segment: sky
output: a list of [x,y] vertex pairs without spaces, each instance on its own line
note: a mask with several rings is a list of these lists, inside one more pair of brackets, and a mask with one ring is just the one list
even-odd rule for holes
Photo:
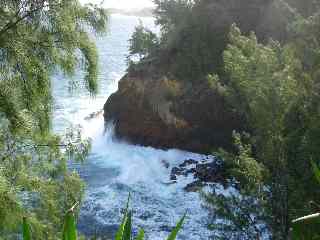
[[151,7],[154,6],[152,2],[152,0],[103,0],[105,1],[99,0],[80,0],[81,3],[88,3],[101,4],[99,3],[103,2],[103,7],[108,8],[127,9],[139,9],[147,7]]

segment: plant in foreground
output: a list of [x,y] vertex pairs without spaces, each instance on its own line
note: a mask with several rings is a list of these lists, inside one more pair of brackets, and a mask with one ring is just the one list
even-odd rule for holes
[[[130,194],[128,200],[123,218],[120,226],[115,236],[115,240],[133,240],[132,229],[132,211],[129,210],[129,206]],[[75,204],[71,209],[67,211],[64,221],[62,235],[62,240],[76,240],[78,239],[77,235],[76,222],[74,214],[75,207],[79,204]],[[32,240],[31,228],[26,217],[24,217],[23,220],[22,232],[23,236],[23,240]],[[179,231],[182,227],[186,217],[186,213],[179,221],[170,234],[166,240],[175,240]],[[140,229],[137,236],[136,236],[135,240],[144,240],[145,233],[143,229]]]
[[[320,239],[319,231],[318,231],[320,224],[320,212],[319,212],[298,218],[292,221],[292,240],[316,240]],[[311,161],[312,168],[316,179],[320,184],[320,170],[318,166],[315,162]]]

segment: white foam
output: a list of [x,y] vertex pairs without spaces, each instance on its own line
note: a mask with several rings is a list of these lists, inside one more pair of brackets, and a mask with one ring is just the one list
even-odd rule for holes
[[[134,217],[135,226],[140,226],[145,227],[150,239],[161,239],[169,233],[164,229],[162,230],[158,227],[165,226],[173,226],[177,221],[185,212],[189,212],[190,216],[185,228],[185,233],[193,239],[201,239],[209,235],[209,231],[205,228],[206,214],[205,210],[201,206],[201,201],[197,193],[186,193],[183,188],[189,183],[193,181],[193,177],[179,177],[177,183],[171,185],[169,180],[171,168],[178,165],[187,159],[201,160],[205,156],[197,154],[174,149],[164,150],[128,144],[115,138],[112,124],[108,125],[104,135],[101,130],[104,125],[102,117],[98,117],[87,122],[89,131],[93,140],[92,145],[92,155],[95,158],[88,160],[98,168],[116,171],[118,176],[110,178],[108,182],[101,178],[101,182],[106,182],[102,186],[90,188],[90,179],[87,194],[86,208],[90,209],[83,215],[88,214],[98,205],[100,210],[95,213],[96,219],[101,224],[110,225],[117,224],[120,219],[119,209],[125,206],[125,202],[129,191],[133,194],[132,206],[135,212]],[[144,219],[140,216],[145,214],[152,215],[148,218]],[[169,162],[170,167],[166,168],[163,163],[163,161]],[[119,216],[115,218],[109,218],[112,216]],[[196,235],[201,232],[201,237]]]

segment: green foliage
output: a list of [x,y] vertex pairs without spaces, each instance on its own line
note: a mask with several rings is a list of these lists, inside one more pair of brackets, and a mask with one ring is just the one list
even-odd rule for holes
[[313,161],[311,161],[311,164],[314,175],[317,181],[320,183],[320,170],[316,163]]
[[125,223],[124,228],[123,236],[122,239],[127,240],[131,239],[132,229],[132,213],[130,210],[127,214]]
[[63,229],[63,233],[62,240],[75,240],[77,239],[76,226],[74,214],[72,211],[69,211],[66,215],[65,217]]
[[30,227],[28,223],[26,218],[23,218],[23,226],[22,224],[23,232],[23,240],[31,240],[31,234]]
[[214,190],[208,193],[203,193],[202,197],[206,204],[205,205],[210,212],[209,219],[209,229],[212,230],[212,238],[221,240],[234,239],[241,239],[246,240],[257,239],[261,239],[269,233],[270,229],[266,226],[265,221],[267,214],[264,207],[265,202],[264,202],[252,195],[247,194],[244,190],[225,193]]
[[[265,185],[271,186],[269,190],[274,194],[270,196],[261,193],[261,191],[249,191],[246,189],[245,194],[253,194],[258,200],[269,196],[270,212],[278,219],[282,219],[282,222],[270,222],[274,237],[283,238],[287,233],[287,227],[289,220],[287,219],[288,209],[283,207],[284,201],[287,201],[289,192],[283,190],[289,185],[288,161],[286,153],[284,130],[286,115],[291,110],[291,106],[298,100],[300,88],[298,81],[299,73],[302,68],[300,62],[295,58],[292,50],[288,48],[281,48],[279,43],[273,41],[268,45],[260,45],[253,33],[248,37],[243,36],[238,28],[232,26],[230,36],[230,42],[224,54],[225,69],[229,76],[229,80],[227,88],[229,99],[234,106],[241,112],[245,114],[251,126],[254,130],[254,135],[251,141],[257,150],[256,155],[257,160],[253,159],[250,146],[242,145],[239,138],[236,135],[236,144],[240,145],[238,155],[234,160],[239,162],[236,173],[240,173],[247,177],[245,182],[241,179],[242,185],[251,186],[248,188],[257,189],[254,185],[256,179],[259,179],[260,184],[259,190]],[[261,175],[262,170],[257,161],[263,164],[266,169],[270,174],[265,176]]]
[[302,15],[306,17],[310,16],[316,12],[319,8],[320,6],[318,1],[316,0],[305,1],[297,0],[287,0],[287,1],[291,6],[299,11]]
[[130,45],[129,50],[129,62],[131,57],[137,54],[139,56],[139,60],[152,56],[157,50],[159,46],[158,39],[156,35],[151,31],[143,26],[141,20],[139,25],[135,27],[135,30],[131,37],[129,41]]
[[[305,240],[310,239],[310,240],[314,239],[315,240],[320,238],[320,234],[318,230],[318,229],[320,222],[320,213],[317,213],[313,214],[298,218],[293,220],[292,223],[291,235],[293,240]],[[318,166],[315,162],[312,161],[311,163],[315,178],[317,179],[318,184],[320,184],[320,170]]]
[[141,228],[136,238],[136,240],[144,240],[144,234],[145,236],[144,231],[143,229],[142,229]]
[[214,155],[224,160],[225,166],[228,170],[229,175],[234,179],[234,184],[236,188],[227,193],[214,189],[207,193],[203,192],[202,197],[206,204],[205,205],[211,214],[209,228],[213,230],[214,239],[249,239],[261,238],[269,232],[270,230],[266,224],[266,220],[270,220],[269,212],[265,211],[266,203],[265,199],[267,196],[263,190],[264,184],[264,178],[266,174],[264,165],[257,160],[253,155],[252,150],[252,146],[250,143],[250,136],[247,134],[234,133],[233,136],[236,149],[236,153],[229,153],[221,149],[217,152]]
[[186,213],[179,221],[168,237],[167,240],[175,240],[179,231],[180,231],[182,227],[186,217]]
[[[50,117],[51,89],[49,75],[58,67],[68,74],[72,74],[77,63],[81,58],[85,62],[84,69],[87,73],[85,80],[87,87],[92,93],[96,93],[97,69],[97,56],[95,47],[90,40],[86,32],[88,25],[93,30],[99,32],[105,32],[107,16],[104,11],[92,5],[81,6],[77,0],[51,1],[41,1],[37,2],[20,0],[22,1],[2,1],[0,7],[0,11],[4,13],[1,17],[0,25],[1,73],[1,97],[5,98],[0,106],[1,111],[5,113],[10,121],[15,121],[13,125],[17,122],[16,117],[12,115],[13,111],[18,112],[25,109],[29,113],[37,120],[36,124],[39,125],[40,130],[44,131],[48,129]],[[77,50],[82,51],[82,57],[77,54]]]
[[316,240],[320,238],[320,234],[318,233],[318,229],[320,222],[320,213],[310,215],[294,220],[292,224],[292,239],[295,240]]
[[22,216],[26,216],[35,239],[52,239],[61,229],[61,218],[64,214],[64,209],[68,209],[76,201],[81,201],[84,186],[78,174],[67,171],[67,160],[72,159],[83,160],[88,153],[90,143],[81,137],[79,131],[74,129],[63,138],[51,134],[51,120],[52,102],[50,77],[55,70],[60,69],[66,74],[73,74],[78,63],[83,63],[82,67],[86,73],[84,84],[93,95],[97,92],[97,54],[95,46],[89,37],[88,31],[102,33],[106,30],[107,16],[105,11],[93,5],[82,6],[77,0],[64,0],[36,1],[28,0],[8,1],[0,1],[0,219],[0,236],[7,240],[14,239],[20,230],[19,222]]
[[190,13],[190,11],[194,3],[190,0],[154,0],[153,2],[155,3],[156,7],[155,11],[154,11],[156,19],[156,24],[160,25],[161,26],[162,38],[167,41],[169,37],[170,39],[170,34],[173,34],[178,27],[189,17],[188,12]]
[[[132,238],[132,211],[129,211],[130,197],[130,193],[129,195],[126,208],[124,214],[121,224],[116,234],[115,239],[116,240],[131,240]],[[186,217],[186,213],[179,221],[168,237],[167,240],[175,240],[179,231],[180,231],[182,227]],[[144,238],[144,230],[140,229],[136,239],[139,240],[143,240]]]
[[[122,240],[124,237],[126,227],[127,223],[128,222],[129,222],[130,226],[131,229],[131,219],[128,221],[128,216],[130,200],[131,197],[130,192],[129,194],[125,210],[123,218],[119,228],[116,234],[115,239],[116,240]],[[131,218],[131,214],[130,213],[130,218]]]
[[[318,23],[318,14],[307,19],[299,18],[292,24],[291,29],[296,38],[284,45],[272,40],[267,44],[260,44],[253,33],[245,37],[236,26],[232,26],[230,34],[230,42],[223,54],[225,71],[228,81],[223,82],[217,77],[210,77],[211,84],[223,94],[232,106],[245,116],[251,127],[251,135],[235,135],[236,155],[228,153],[222,151],[222,156],[225,160],[229,169],[230,175],[234,177],[242,197],[230,196],[222,196],[213,192],[204,198],[210,203],[209,208],[215,205],[216,218],[223,217],[229,224],[215,226],[227,237],[221,239],[237,239],[239,235],[243,239],[253,239],[258,234],[261,239],[263,232],[251,226],[264,224],[274,239],[287,239],[290,231],[291,221],[302,213],[309,213],[315,207],[304,203],[319,200],[319,191],[312,175],[312,167],[317,173],[316,164],[310,165],[310,159],[319,158],[319,152],[315,146],[319,146],[318,129],[319,116],[318,111],[319,106],[317,85],[318,79],[317,75],[319,51],[319,36],[316,27]],[[314,227],[308,226],[309,231],[317,236],[319,230]],[[314,42],[313,47],[306,45],[307,39]],[[252,215],[256,216],[253,220],[247,217]],[[311,235],[306,235],[303,239],[314,239],[306,237]],[[255,222],[256,218],[263,222]],[[219,207],[224,210],[216,211]]]
[[253,1],[249,0],[243,0],[240,5],[237,0],[215,1],[200,0],[196,1],[184,0],[155,0],[156,9],[155,12],[156,22],[161,28],[160,50],[157,55],[161,62],[161,66],[165,71],[173,74],[181,80],[194,81],[204,80],[208,74],[215,73],[223,77],[224,71],[224,63],[222,55],[229,41],[228,35],[231,24],[235,22],[241,27],[246,35],[251,31],[255,31],[260,41],[267,42],[271,36],[280,41],[284,41],[288,39],[287,28],[287,24],[293,21],[299,15],[287,4],[281,0],[268,1],[262,0]]
[[161,27],[160,51],[156,54],[157,58],[161,60],[161,66],[165,71],[173,74],[181,80],[194,81],[203,80],[207,74],[216,73],[224,80],[224,61],[222,57],[223,52],[229,42],[228,36],[230,27],[232,23],[237,23],[243,31],[244,35],[248,35],[250,31],[254,31],[258,37],[259,41],[266,43],[270,37],[285,43],[291,36],[287,29],[289,24],[298,18],[301,11],[308,16],[315,12],[316,8],[319,4],[315,1],[306,2],[301,0],[259,0],[255,1],[247,0],[243,0],[240,5],[237,0],[215,1],[200,0],[196,1],[186,0],[154,0],[156,7],[155,12],[156,23]]
[[264,172],[264,168],[263,164],[258,162],[253,156],[251,143],[244,143],[244,139],[249,140],[247,139],[251,137],[247,135],[242,136],[238,133],[234,133],[234,144],[237,148],[237,152],[234,156],[228,156],[229,162],[228,162],[231,175],[237,178],[237,179],[241,184],[243,189],[245,188],[247,192],[251,191],[255,191],[260,188],[263,181]]

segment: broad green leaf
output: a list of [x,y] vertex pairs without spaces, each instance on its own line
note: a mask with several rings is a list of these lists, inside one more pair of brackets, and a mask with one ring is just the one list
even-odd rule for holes
[[115,237],[115,240],[123,240],[124,232],[127,221],[127,215],[129,207],[130,199],[131,195],[130,192],[128,198],[127,202],[126,207],[123,218]]
[[23,240],[31,240],[31,234],[30,227],[29,225],[26,217],[24,217],[23,220]]
[[125,214],[122,220],[122,221],[121,225],[120,225],[115,237],[115,240],[121,240],[123,239],[124,229],[127,219],[127,218],[126,214]]
[[313,171],[314,174],[316,179],[317,179],[318,183],[320,183],[320,170],[317,164],[313,161],[311,161],[311,163]]
[[127,213],[129,208],[130,201],[131,197],[131,193],[129,191],[129,193],[126,205],[125,213]]
[[292,240],[315,240],[320,239],[320,235],[317,234],[320,224],[320,213],[316,213],[311,215],[302,217],[293,221],[292,226]]
[[130,211],[127,216],[126,221],[124,228],[123,240],[131,240],[131,236],[132,224],[132,212]]
[[66,214],[63,230],[63,240],[77,240],[77,233],[75,219],[74,215],[72,211],[70,211]]
[[186,218],[186,214],[184,214],[184,215],[179,221],[175,227],[172,231],[170,235],[168,236],[167,240],[175,240],[177,235],[179,231],[182,227],[185,219]]
[[136,240],[144,240],[144,230],[142,229],[141,228],[136,238]]

